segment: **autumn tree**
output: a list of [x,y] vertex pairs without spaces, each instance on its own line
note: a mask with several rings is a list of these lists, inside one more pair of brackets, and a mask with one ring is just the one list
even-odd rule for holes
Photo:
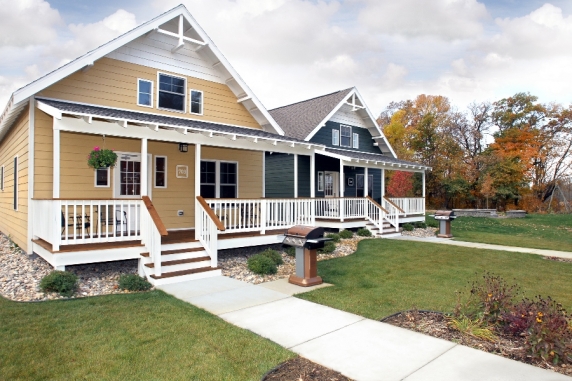
[[391,177],[387,185],[387,190],[388,196],[393,197],[403,197],[412,196],[413,187],[413,173],[409,172],[401,171],[395,171]]

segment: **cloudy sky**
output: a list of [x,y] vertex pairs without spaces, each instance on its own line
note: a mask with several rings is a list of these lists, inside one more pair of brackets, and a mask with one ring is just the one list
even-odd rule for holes
[[348,0],[326,1],[282,0],[115,0],[82,1],[73,0],[0,0],[0,101],[2,109],[12,91],[85,52],[181,3],[185,5],[265,105],[271,108],[356,85],[371,110],[376,115],[392,100],[410,99],[421,93],[447,96],[460,109],[473,101],[496,100],[524,90],[536,95],[544,102],[572,103],[572,0],[480,0]]

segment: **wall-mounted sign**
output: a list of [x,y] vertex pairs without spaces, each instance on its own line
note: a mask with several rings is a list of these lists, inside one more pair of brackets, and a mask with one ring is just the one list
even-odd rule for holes
[[353,187],[354,185],[354,178],[352,177],[348,177],[347,180],[347,184],[349,187]]
[[177,165],[176,168],[176,177],[179,178],[188,178],[188,166],[186,165]]

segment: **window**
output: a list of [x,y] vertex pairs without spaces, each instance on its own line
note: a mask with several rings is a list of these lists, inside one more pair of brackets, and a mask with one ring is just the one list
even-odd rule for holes
[[18,157],[14,157],[14,170],[13,197],[13,209],[17,211],[18,209]]
[[185,78],[171,76],[159,73],[158,100],[158,108],[183,112],[185,112],[185,104],[186,82]]
[[155,156],[155,188],[167,188],[167,158],[163,156]]
[[138,196],[141,194],[140,185],[141,187],[140,178],[141,164],[139,161],[127,160],[120,160],[120,196]]
[[339,130],[335,129],[333,129],[332,132],[332,145],[337,146],[339,145]]
[[205,198],[235,198],[238,196],[237,187],[237,179],[238,167],[237,163],[231,162],[207,161],[201,161],[201,196]]
[[353,133],[353,148],[359,148],[359,134],[355,133]]
[[0,169],[0,191],[4,191],[4,166],[1,166]]
[[323,191],[324,189],[324,173],[322,172],[318,172],[318,191]]
[[148,80],[138,79],[138,87],[137,104],[141,106],[149,107],[153,107],[153,82]]
[[95,187],[109,187],[110,185],[110,168],[99,168],[95,170]]
[[341,127],[340,125],[341,138],[340,145],[343,147],[351,147],[351,137],[352,135],[351,131],[351,127],[342,125]]
[[190,113],[195,114],[202,115],[203,113],[203,92],[198,90],[191,90],[190,93]]

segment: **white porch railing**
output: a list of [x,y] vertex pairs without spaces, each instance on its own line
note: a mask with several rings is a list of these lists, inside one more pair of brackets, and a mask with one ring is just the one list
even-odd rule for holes
[[221,221],[214,212],[214,210],[209,205],[201,196],[197,196],[195,205],[195,209],[198,214],[198,221],[201,226],[195,227],[195,235],[211,258],[211,267],[215,268],[218,264],[218,231],[224,231],[225,229]]
[[385,214],[385,218],[396,230],[396,232],[399,232],[399,218],[400,210],[392,203],[387,199],[383,196],[381,200],[381,206],[388,212],[386,213]]
[[369,197],[365,198],[366,206],[367,211],[366,218],[371,222],[382,232],[383,230],[383,222],[385,217],[387,213],[379,204]]
[[425,198],[421,197],[422,198],[388,198],[388,200],[392,202],[399,208],[403,210],[405,216],[412,214],[425,214]]
[[347,218],[364,218],[365,216],[366,206],[365,199],[361,197],[350,197],[346,198],[314,198],[316,214],[315,218],[330,219],[339,219],[342,221]]
[[[154,275],[159,277],[162,273],[161,262],[161,237],[162,235],[152,214],[153,207],[149,200],[148,204],[141,208],[141,218],[140,222],[141,230],[141,235],[146,248],[154,265]],[[163,225],[164,235],[167,235]]]
[[33,216],[33,228],[34,236],[52,244],[52,249],[58,252],[60,245],[112,242],[141,239],[141,213],[142,205],[141,200],[82,200],[52,199],[50,200],[32,200]]

